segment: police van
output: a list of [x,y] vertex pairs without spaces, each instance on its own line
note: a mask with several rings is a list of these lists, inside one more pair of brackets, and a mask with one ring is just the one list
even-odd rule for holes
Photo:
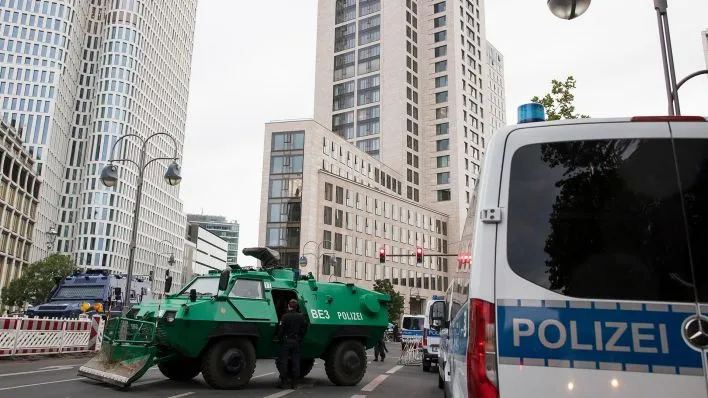
[[704,117],[671,116],[543,121],[543,109],[531,104],[519,109],[520,124],[499,129],[488,143],[480,180],[475,190],[461,249],[471,256],[464,304],[450,314],[448,329],[448,357],[442,370],[444,394],[455,398],[533,397],[708,397],[708,119]]
[[443,326],[443,322],[445,321],[446,307],[444,296],[434,295],[427,301],[426,305],[425,316],[422,335],[422,367],[423,371],[428,372],[432,364],[437,364],[440,344],[440,331]]
[[403,314],[401,322],[401,342],[402,350],[405,350],[406,345],[419,348],[422,342],[423,336],[423,331],[425,323],[425,315]]

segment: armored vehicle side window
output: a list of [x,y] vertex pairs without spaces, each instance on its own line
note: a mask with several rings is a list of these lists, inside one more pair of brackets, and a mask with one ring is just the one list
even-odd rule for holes
[[[674,165],[671,139],[622,139],[561,142],[527,145],[517,150],[512,156],[509,187],[507,254],[510,268],[523,278],[547,289],[565,295],[586,298],[649,301],[694,302],[694,292],[688,245],[684,227],[688,229],[699,302],[708,302],[708,144],[708,139],[675,139],[678,166]],[[677,172],[680,177],[688,225],[684,225]]]
[[257,280],[237,279],[229,295],[230,297],[249,298],[261,299],[265,297],[264,296],[262,282]]

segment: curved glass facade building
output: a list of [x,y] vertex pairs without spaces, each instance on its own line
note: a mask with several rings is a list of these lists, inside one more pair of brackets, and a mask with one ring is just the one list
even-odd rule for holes
[[[168,133],[176,141],[177,149],[169,137],[157,136],[148,143],[147,157],[182,156],[197,0],[171,2],[134,0],[0,0],[0,113],[6,122],[20,131],[26,147],[36,160],[36,170],[42,184],[34,247],[31,256],[33,261],[46,256],[47,231],[54,225],[60,231],[52,250],[74,254],[78,267],[104,267],[126,273],[138,170],[129,163],[118,163],[120,182],[113,188],[103,186],[99,178],[101,170],[111,157],[111,148],[119,137],[133,133],[144,139],[155,133]],[[180,273],[185,221],[178,188],[167,185],[163,177],[168,161],[153,162],[146,170],[141,209],[135,274],[148,274],[154,261],[153,254],[164,239],[175,245],[176,273]],[[114,157],[139,161],[141,142],[136,138],[125,138],[115,149]],[[164,261],[158,261],[157,289],[164,279]]]

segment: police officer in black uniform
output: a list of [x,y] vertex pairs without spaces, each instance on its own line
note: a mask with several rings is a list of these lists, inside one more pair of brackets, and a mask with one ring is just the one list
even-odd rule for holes
[[[278,365],[280,376],[279,388],[284,388],[286,380],[289,378],[289,372],[292,376],[291,381],[291,388],[295,389],[300,370],[300,350],[303,339],[308,327],[304,315],[298,312],[298,301],[292,298],[288,303],[288,310],[281,319],[280,324],[280,328],[279,339],[281,343],[281,350]],[[290,356],[292,363],[292,368],[288,370],[288,359]]]

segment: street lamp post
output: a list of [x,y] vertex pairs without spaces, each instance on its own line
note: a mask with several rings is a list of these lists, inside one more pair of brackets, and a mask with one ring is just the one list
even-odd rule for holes
[[[681,115],[678,93],[678,89],[687,81],[694,77],[708,73],[708,69],[695,72],[687,76],[677,84],[673,53],[669,27],[667,10],[668,8],[668,0],[653,0],[655,10],[656,10],[665,81],[669,115]],[[547,4],[551,12],[556,16],[560,18],[570,20],[580,16],[587,10],[590,4],[591,0],[547,0]]]
[[174,246],[170,241],[166,240],[162,240],[155,245],[154,253],[153,258],[153,264],[152,277],[150,283],[150,289],[152,294],[155,299],[154,284],[155,279],[156,281],[157,271],[157,262],[158,252],[157,247],[163,243],[167,243],[171,246],[171,251],[159,253],[159,255],[170,254],[168,261],[169,266],[172,267],[176,261],[175,262],[174,254],[175,250]]
[[[130,246],[129,251],[128,272],[126,284],[126,300],[121,314],[125,315],[128,311],[135,256],[136,245],[144,174],[145,169],[154,162],[160,160],[170,160],[174,161],[168,167],[164,177],[167,183],[172,186],[178,185],[181,180],[180,167],[177,163],[177,142],[173,137],[166,133],[155,133],[144,139],[136,134],[126,134],[117,139],[113,145],[111,151],[111,158],[108,165],[103,168],[101,172],[100,178],[103,184],[108,187],[112,187],[116,185],[118,178],[117,168],[112,162],[127,162],[135,165],[138,169],[138,177],[136,197],[135,202]],[[160,157],[154,158],[146,162],[146,155],[147,145],[150,140],[159,135],[164,135],[170,138],[173,142],[175,148],[173,157]],[[139,139],[142,145],[139,161],[137,162],[127,158],[121,159],[115,159],[113,155],[117,144],[123,139],[131,136]]]
[[329,240],[325,240],[318,243],[317,241],[311,241],[313,240],[307,242],[303,245],[303,249],[302,250],[304,256],[305,252],[305,249],[309,243],[315,243],[317,248],[316,255],[316,272],[315,279],[319,281],[319,273],[320,255],[320,251],[322,244],[326,242],[332,245],[332,242]]

